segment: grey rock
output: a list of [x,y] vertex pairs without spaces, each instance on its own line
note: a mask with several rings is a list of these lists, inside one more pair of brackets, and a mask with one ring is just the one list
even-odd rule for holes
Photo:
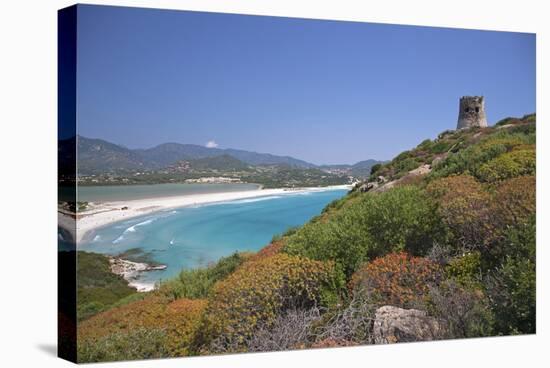
[[441,338],[443,335],[443,326],[434,318],[427,315],[426,312],[414,309],[404,309],[392,306],[384,306],[377,309],[373,327],[374,340],[375,344],[384,344],[402,342],[429,341]]
[[360,186],[359,190],[362,192],[367,192],[371,190],[375,189],[379,186],[378,183],[374,182],[369,182]]

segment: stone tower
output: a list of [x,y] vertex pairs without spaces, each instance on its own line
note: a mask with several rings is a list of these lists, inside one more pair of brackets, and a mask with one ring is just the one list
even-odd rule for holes
[[459,114],[457,126],[457,129],[460,129],[474,127],[486,127],[488,126],[485,113],[484,102],[484,96],[464,96],[460,98],[459,110]]

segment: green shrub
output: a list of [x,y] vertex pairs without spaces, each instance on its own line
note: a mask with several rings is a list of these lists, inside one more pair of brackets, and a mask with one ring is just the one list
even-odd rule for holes
[[493,198],[491,208],[491,219],[493,226],[499,230],[502,235],[507,229],[529,223],[535,213],[536,207],[536,180],[534,176],[522,176],[503,181],[496,189]]
[[524,222],[520,223],[513,227],[509,227],[506,231],[505,235],[505,239],[498,248],[498,251],[502,260],[506,256],[514,258],[529,259],[535,262],[536,252],[536,216],[533,212],[530,217]]
[[421,163],[415,158],[411,157],[398,162],[394,166],[396,170],[396,176],[401,176],[419,167]]
[[308,223],[288,239],[284,251],[289,254],[303,256],[318,260],[332,260],[340,264],[348,277],[357,270],[360,264],[370,259],[394,251],[405,250],[416,255],[425,254],[435,239],[441,236],[443,227],[435,210],[435,204],[423,190],[414,186],[403,186],[381,193],[367,193],[348,205],[345,210],[336,213],[324,222]]
[[374,164],[371,168],[370,175],[374,175],[382,166],[382,164],[378,163],[376,164]]
[[496,328],[498,333],[503,334],[535,333],[536,323],[536,221],[534,212],[526,222],[520,222],[506,230],[504,240],[492,249],[492,265],[497,264],[496,270],[489,272],[486,282],[486,287],[491,300],[496,318]]
[[494,182],[512,178],[524,175],[534,175],[536,171],[536,156],[534,146],[532,148],[515,150],[501,155],[482,165],[478,171],[478,178],[483,181],[488,182]]
[[536,123],[536,115],[534,112],[533,114],[529,114],[525,115],[522,117],[522,121],[525,123]]
[[77,261],[77,315],[79,321],[86,319],[110,307],[122,299],[131,295],[136,294],[136,290],[128,285],[127,281],[120,276],[111,272],[109,258],[102,254],[91,253],[79,251],[77,254],[78,263]]
[[432,139],[426,139],[420,143],[416,148],[418,150],[429,150],[431,147],[433,143],[431,140]]
[[431,150],[432,153],[437,154],[443,153],[448,151],[451,147],[452,146],[450,142],[446,141],[438,141],[432,145]]
[[271,326],[277,318],[293,308],[305,309],[315,306],[329,306],[338,300],[338,295],[344,287],[343,275],[333,263],[316,261],[280,254],[260,260],[246,262],[234,273],[224,280],[217,283],[214,288],[208,304],[197,344],[208,351],[242,350],[259,326]]
[[[110,344],[114,342],[110,339],[115,338],[115,342],[126,343],[127,339],[138,333],[138,338],[149,336],[144,332],[161,331],[166,338],[160,343],[154,341],[153,344],[160,344],[161,349],[152,350],[158,353],[156,357],[167,356],[184,356],[192,354],[191,343],[200,324],[200,320],[206,306],[206,301],[198,299],[193,300],[187,299],[179,299],[171,302],[166,298],[153,294],[149,294],[142,300],[130,303],[119,307],[110,309],[90,318],[78,325],[78,340],[79,346],[90,346],[95,344],[99,345],[92,350],[95,354],[110,354]],[[130,359],[145,359],[151,357],[149,347],[139,344],[149,344],[150,340],[142,340],[138,339],[129,348],[134,349]]]
[[496,126],[500,126],[512,124],[522,124],[535,123],[536,121],[536,114],[526,114],[528,115],[524,115],[520,120],[520,118],[508,117],[501,120],[494,125]]
[[449,237],[447,241],[457,253],[478,249],[487,245],[494,238],[494,232],[490,222],[491,214],[490,207],[491,197],[471,175],[457,175],[434,180],[426,188],[427,192],[434,198],[438,205],[437,211],[448,230]]
[[90,301],[92,302],[83,303],[79,303],[77,309],[78,320],[83,320],[92,316],[104,310],[107,307],[102,303],[94,301]]
[[481,256],[479,252],[471,252],[455,258],[451,260],[445,268],[446,277],[455,280],[461,287],[477,288],[481,288],[482,273],[481,262]]
[[368,228],[358,212],[348,208],[347,212],[339,213],[327,222],[308,223],[287,240],[287,244],[284,246],[283,251],[289,254],[302,256],[318,260],[333,260],[341,265],[348,276],[352,274],[367,257],[368,252],[375,252],[372,248],[373,244]]
[[108,335],[96,340],[83,341],[78,344],[78,352],[77,354],[79,363],[96,362],[102,362],[126,360],[162,358],[168,356],[168,352],[166,348],[166,333],[160,329],[150,330],[141,328],[129,333],[116,333]]
[[516,124],[520,122],[521,121],[517,118],[512,117],[508,117],[503,119],[502,119],[495,124],[496,127],[501,126],[512,124]]
[[534,260],[518,258],[507,257],[502,266],[488,276],[487,288],[492,304],[495,315],[495,327],[497,333],[506,335],[511,334],[528,334],[536,332],[536,270]]
[[188,270],[182,270],[177,278],[162,283],[159,288],[159,292],[174,299],[184,298],[193,299],[205,298],[208,294],[215,283],[229,275],[250,256],[244,253],[234,253],[233,255],[221,258],[218,262],[213,265],[208,267]]
[[350,283],[350,288],[353,292],[355,297],[364,297],[370,299],[370,302],[379,305],[392,305],[407,308],[413,308],[423,303],[428,293],[429,285],[437,283],[441,277],[441,270],[439,265],[424,257],[412,257],[403,252],[398,253],[392,253],[369,262],[354,274]]
[[446,338],[464,338],[490,336],[494,333],[494,315],[490,307],[489,300],[482,290],[471,285],[467,286],[461,285],[453,278],[449,278],[436,285],[431,285],[430,290],[427,296],[428,301],[427,308],[428,312],[440,320],[444,321]]
[[403,186],[378,194],[367,196],[357,204],[357,215],[363,218],[372,239],[374,252],[373,256],[381,255],[393,251],[405,250],[414,255],[423,255],[433,245],[433,241],[441,235],[442,226],[440,220],[435,211],[435,204],[425,191],[415,186]]
[[448,156],[443,162],[435,167],[430,176],[433,178],[445,177],[454,174],[459,174],[464,173],[477,176],[479,168],[484,164],[504,153],[512,151],[517,146],[535,144],[535,135],[534,131],[515,131],[510,129],[494,133],[482,139],[477,143]]
[[443,279],[439,284],[431,286],[428,297],[428,309],[432,314],[446,322],[448,338],[459,338],[489,336],[493,333],[494,315],[491,309],[490,301],[485,292],[483,282],[483,272],[481,256],[480,252],[472,252],[455,257],[445,266]]

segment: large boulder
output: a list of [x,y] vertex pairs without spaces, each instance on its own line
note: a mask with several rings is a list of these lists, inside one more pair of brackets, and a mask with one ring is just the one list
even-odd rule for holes
[[374,340],[375,344],[384,344],[402,342],[427,341],[438,339],[443,337],[443,326],[434,318],[429,316],[423,311],[412,309],[404,309],[392,306],[384,306],[377,309],[373,326]]
[[374,182],[369,182],[360,186],[359,190],[361,191],[359,192],[367,192],[371,190],[375,189],[379,186],[378,183]]

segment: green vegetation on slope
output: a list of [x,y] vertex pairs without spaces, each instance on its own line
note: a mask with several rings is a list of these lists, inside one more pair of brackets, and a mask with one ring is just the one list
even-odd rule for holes
[[233,255],[221,258],[218,262],[205,268],[192,269],[188,270],[182,270],[177,278],[162,283],[159,288],[159,292],[164,295],[173,299],[187,298],[190,299],[198,299],[207,297],[214,284],[218,281],[223,279],[235,271],[235,269],[243,263],[250,255],[245,253],[234,253]]
[[324,219],[308,223],[288,238],[285,252],[319,260],[333,260],[342,266],[348,276],[355,272],[362,263],[388,252],[406,250],[412,254],[424,254],[427,247],[440,237],[442,225],[435,214],[435,205],[421,188],[410,186],[400,188],[377,195],[367,195],[359,197]]
[[116,275],[111,272],[109,260],[106,256],[99,254],[80,251],[77,254],[77,315],[79,320],[83,320],[104,310],[112,306],[120,300],[131,296],[136,293],[135,289],[128,286],[128,283],[120,276]]
[[[111,308],[84,321],[79,328],[79,354],[81,361],[108,360],[234,352],[296,349],[314,347],[345,346],[374,343],[372,322],[377,308],[386,305],[423,310],[443,326],[434,338],[455,338],[534,333],[536,312],[535,245],[536,234],[535,213],[535,115],[518,119],[508,119],[494,127],[445,132],[434,141],[426,140],[413,150],[404,152],[388,163],[373,167],[371,177],[385,176],[387,187],[365,192],[355,190],[327,206],[322,213],[303,226],[274,237],[273,242],[254,255],[234,254],[207,268],[182,272],[179,277],[164,284],[158,290],[145,294],[142,300]],[[400,181],[420,166],[431,168],[412,181]]]

